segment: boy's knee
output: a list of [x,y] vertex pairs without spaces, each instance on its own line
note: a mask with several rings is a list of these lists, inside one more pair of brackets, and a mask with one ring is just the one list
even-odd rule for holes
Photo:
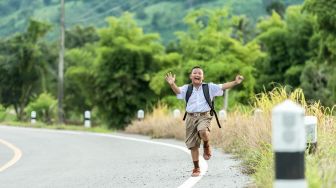
[[201,130],[200,132],[199,130],[200,137],[203,138],[207,136],[207,131],[205,130]]

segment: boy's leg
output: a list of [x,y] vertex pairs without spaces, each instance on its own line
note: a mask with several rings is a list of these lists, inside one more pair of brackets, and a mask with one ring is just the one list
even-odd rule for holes
[[200,175],[199,159],[199,148],[197,147],[192,147],[194,148],[190,148],[191,152],[192,160],[193,160],[194,168],[191,176],[196,177]]
[[209,144],[210,132],[207,130],[200,130],[199,133],[200,136],[203,141],[204,145],[203,146],[204,151],[203,156],[205,160],[209,160],[211,157],[211,149]]

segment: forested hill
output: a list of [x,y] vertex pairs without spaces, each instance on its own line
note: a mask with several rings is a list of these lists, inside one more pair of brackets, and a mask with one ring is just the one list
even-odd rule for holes
[[[297,4],[301,4],[304,0],[65,0],[65,22],[67,28],[71,28],[77,25],[92,25],[98,27],[105,26],[105,17],[112,16],[119,16],[126,11],[133,13],[138,24],[144,28],[145,32],[158,32],[165,42],[172,40],[174,36],[174,32],[180,30],[184,30],[183,18],[191,9],[206,8],[212,8],[227,6],[232,14],[239,15],[244,14],[254,22],[261,16],[267,15],[268,11],[273,8],[281,10],[290,5]],[[48,36],[55,39],[58,33],[59,9],[59,0],[0,0],[0,37],[7,37],[15,33],[24,31],[28,24],[27,20],[31,18],[52,23],[54,31]]]

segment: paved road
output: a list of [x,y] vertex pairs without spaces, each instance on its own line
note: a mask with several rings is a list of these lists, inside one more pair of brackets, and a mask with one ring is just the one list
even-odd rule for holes
[[[115,138],[91,133],[43,130],[44,129],[16,128],[12,127],[0,126],[0,139],[4,140],[14,145],[22,151],[22,157],[18,162],[0,173],[0,183],[1,187],[12,188],[30,187],[39,188],[67,188],[86,187],[91,188],[120,187],[124,188],[131,187],[178,187],[190,178],[190,171],[192,166],[189,154],[181,150],[175,148],[135,141]],[[194,187],[244,187],[248,181],[248,177],[241,175],[238,169],[233,167],[239,164],[228,156],[224,155],[219,152],[215,152],[215,158],[209,161],[209,171]],[[0,168],[12,157],[13,153],[3,145],[0,144]],[[177,145],[183,145],[183,143],[172,140],[157,140],[161,142]],[[135,137],[139,139],[149,140],[149,138],[141,136],[117,134],[117,136]]]

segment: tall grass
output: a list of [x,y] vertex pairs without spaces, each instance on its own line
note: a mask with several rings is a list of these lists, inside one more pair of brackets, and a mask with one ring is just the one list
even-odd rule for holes
[[[244,168],[244,172],[250,174],[253,178],[257,187],[272,187],[274,176],[273,153],[271,143],[271,112],[273,107],[287,99],[294,101],[302,106],[305,110],[306,115],[315,115],[318,119],[318,148],[315,154],[310,154],[306,153],[306,178],[310,187],[332,187],[336,185],[336,137],[335,118],[332,116],[334,108],[325,108],[318,102],[310,104],[307,103],[301,89],[297,89],[292,92],[288,92],[287,88],[279,87],[270,92],[265,92],[257,95],[251,104],[252,109],[261,109],[263,115],[253,116],[253,111],[249,112],[243,112],[237,109],[229,114],[226,121],[222,120],[222,129],[218,129],[215,121],[212,121],[211,144],[242,159]],[[127,127],[126,131],[128,132],[145,134],[154,137],[175,138],[183,140],[185,132],[184,123],[180,120],[183,118],[176,119],[172,117],[167,107],[163,105],[159,105],[152,114],[147,117],[142,121],[135,121]]]

